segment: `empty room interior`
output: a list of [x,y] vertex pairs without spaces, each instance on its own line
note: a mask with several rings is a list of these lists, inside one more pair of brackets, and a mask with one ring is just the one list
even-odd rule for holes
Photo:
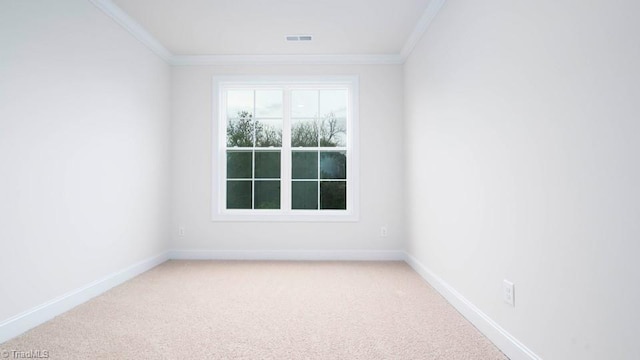
[[638,359],[640,326],[640,140],[640,2],[628,0],[559,1],[385,0],[183,0],[0,0],[0,358],[109,359]]

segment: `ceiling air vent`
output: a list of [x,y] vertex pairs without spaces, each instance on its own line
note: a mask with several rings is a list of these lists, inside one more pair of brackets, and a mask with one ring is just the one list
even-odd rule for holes
[[287,42],[308,41],[312,41],[313,38],[312,35],[288,35],[285,37]]

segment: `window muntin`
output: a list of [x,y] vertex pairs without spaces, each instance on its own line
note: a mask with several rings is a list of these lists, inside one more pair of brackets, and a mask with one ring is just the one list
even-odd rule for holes
[[226,205],[227,209],[280,209],[280,151],[267,151],[259,149],[251,150],[234,150],[226,151],[227,159],[227,176]]
[[311,83],[296,82],[256,83],[249,81],[216,81],[221,118],[227,120],[218,128],[225,139],[220,138],[220,170],[218,196],[214,198],[214,218],[243,220],[264,219],[293,220],[298,219],[315,221],[324,217],[341,217],[337,221],[357,219],[356,204],[356,157],[354,132],[356,121],[355,102],[357,91],[355,79],[351,78],[347,81],[331,82],[318,81]]
[[266,90],[230,89],[225,92],[226,136],[226,209],[230,210],[239,209],[280,209],[281,178],[281,154],[282,138],[283,90]]
[[[326,89],[310,90],[291,90],[291,127],[292,165],[292,201],[291,208],[295,210],[313,209],[328,210],[346,210],[347,184],[346,165],[348,160],[347,147],[347,122],[346,115],[348,99],[347,89]],[[342,150],[340,151],[321,151],[328,147]]]

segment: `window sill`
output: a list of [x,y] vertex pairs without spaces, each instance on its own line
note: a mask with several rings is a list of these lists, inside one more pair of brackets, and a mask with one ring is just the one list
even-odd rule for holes
[[212,221],[217,222],[359,222],[359,215],[352,212],[336,211],[323,211],[320,213],[316,211],[310,213],[305,211],[301,212],[296,212],[284,213],[280,211],[258,210],[253,210],[243,211],[245,210],[233,211],[226,210],[223,212],[217,212],[213,214]]

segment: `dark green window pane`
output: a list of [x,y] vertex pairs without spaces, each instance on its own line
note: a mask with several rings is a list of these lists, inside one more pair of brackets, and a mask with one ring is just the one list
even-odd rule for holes
[[292,179],[318,179],[318,152],[314,152],[292,151]]
[[322,179],[346,179],[346,152],[320,152],[320,171]]
[[227,209],[252,209],[252,181],[227,181]]
[[292,209],[318,209],[318,181],[293,181],[292,184]]
[[231,179],[236,178],[252,178],[252,151],[227,151],[227,178]]
[[279,151],[256,151],[255,156],[255,178],[280,178],[281,157]]
[[280,209],[280,181],[255,181],[255,209]]
[[329,209],[346,210],[346,182],[342,181],[335,181],[331,182],[320,182],[320,195],[321,209]]

